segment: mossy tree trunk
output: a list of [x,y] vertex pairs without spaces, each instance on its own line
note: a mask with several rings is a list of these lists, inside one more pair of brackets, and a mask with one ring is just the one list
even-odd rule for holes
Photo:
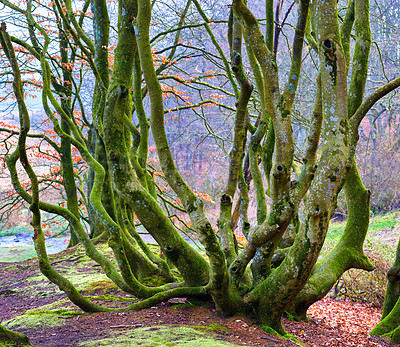
[[[340,38],[337,14],[337,2],[314,3],[313,20],[318,41],[321,70],[321,96],[323,124],[322,129],[322,155],[311,184],[305,207],[305,215],[294,243],[281,265],[271,273],[268,267],[263,270],[265,279],[261,282],[249,293],[247,301],[255,306],[259,317],[263,323],[282,333],[281,318],[284,311],[307,282],[325,238],[332,207],[344,170],[349,151],[349,142],[347,120],[346,65]],[[264,41],[255,19],[251,13],[241,1],[234,1],[235,12],[244,22],[247,39],[261,66],[266,83],[264,87],[265,103],[267,112],[270,116],[274,126],[276,142],[273,159],[271,192],[272,206],[267,222],[250,234],[248,244],[245,249],[244,256],[240,255],[231,267],[232,274],[242,274],[245,266],[254,255],[257,248],[268,241],[269,245],[262,257],[270,261],[279,241],[291,219],[298,203],[304,193],[304,185],[300,184],[294,189],[290,189],[290,173],[293,157],[293,150],[290,114],[301,65],[302,45],[308,14],[308,1],[300,2],[300,14],[293,46],[293,57],[289,80],[281,96],[279,96],[274,58]]]
[[[102,202],[105,208],[112,218],[116,221],[115,210],[114,195],[110,177],[104,143],[102,136],[102,126],[105,100],[109,83],[109,54],[108,50],[109,40],[110,20],[105,0],[94,0],[90,3],[93,14],[94,46],[94,63],[99,73],[94,90],[92,111],[93,115],[93,121],[90,128],[92,145],[91,148],[91,153],[104,168],[106,173],[106,177],[103,185]],[[95,209],[89,204],[88,210],[91,214],[90,218],[91,230],[90,234],[92,238],[98,237],[103,233],[107,233],[96,214]],[[90,195],[93,181],[95,173],[91,169],[88,185],[88,195]]]
[[[208,280],[208,266],[204,259],[186,242],[178,232],[149,192],[143,187],[133,173],[129,158],[129,148],[127,148],[127,136],[125,124],[126,114],[130,114],[130,99],[129,90],[132,83],[133,70],[137,44],[134,28],[132,24],[132,18],[143,18],[142,11],[138,13],[135,1],[120,5],[119,38],[115,58],[115,63],[108,92],[107,105],[104,115],[104,136],[110,170],[115,188],[120,198],[131,207],[146,228],[160,245],[164,253],[178,268],[182,273],[187,283],[191,285],[196,285],[206,284]],[[140,54],[143,50],[139,49],[140,59],[153,67],[151,53],[149,48],[150,56]],[[143,42],[148,45],[145,34],[140,32],[141,28],[139,19],[139,30],[140,34],[139,45]],[[118,240],[120,231],[116,230],[114,243],[121,244]],[[151,100],[152,98],[152,85],[148,83]],[[147,4],[139,6],[140,10],[145,10]],[[146,72],[146,67],[142,64],[142,69]],[[162,104],[153,108],[162,107]]]
[[[74,165],[72,155],[71,143],[65,138],[61,139],[60,150],[60,155],[62,170],[63,184],[66,196],[67,208],[78,218],[80,218],[79,213],[79,206],[77,192],[77,188],[75,180]],[[67,43],[66,33],[63,32],[62,23],[59,24],[60,30],[60,42],[61,62],[65,67],[63,70],[63,76],[64,82],[62,86],[61,99],[61,104],[65,113],[72,117],[71,91],[69,85],[71,85],[71,73],[66,66],[68,66],[70,62],[67,52],[68,41]],[[72,247],[78,243],[78,238],[73,229],[70,226],[70,231],[71,235],[68,247]],[[61,125],[62,130],[67,134],[70,135],[70,130],[67,122],[62,120]]]
[[21,334],[17,332],[11,331],[0,325],[0,343],[4,346],[31,346],[31,345],[27,336],[23,334]]
[[235,77],[240,85],[240,93],[237,101],[234,131],[234,138],[230,154],[230,158],[227,183],[226,187],[220,201],[220,213],[218,221],[219,230],[222,236],[221,241],[225,256],[229,265],[237,255],[237,246],[232,227],[232,209],[234,196],[238,185],[240,169],[243,161],[246,137],[247,133],[246,121],[248,104],[253,88],[245,73],[242,63],[242,24],[235,19],[231,11],[229,27],[230,31],[230,36],[229,41],[231,53],[231,64]]
[[388,279],[388,283],[384,302],[383,311],[380,323],[371,331],[371,335],[381,335],[397,343],[400,343],[400,241],[398,242],[395,261],[393,265],[389,270],[387,274]]
[[[365,188],[359,174],[354,156],[348,164],[351,168],[345,178],[344,190],[346,199],[348,216],[343,236],[333,250],[317,264],[309,280],[304,288],[296,298],[291,313],[298,319],[306,319],[306,312],[308,307],[325,296],[344,272],[351,268],[358,268],[371,271],[373,266],[363,252],[363,245],[368,229],[369,221],[370,191]],[[344,20],[341,26],[340,34],[346,59],[347,71],[349,71],[350,61],[350,48],[349,43],[352,30],[354,25],[356,42],[353,56],[351,80],[348,95],[348,116],[352,117],[363,101],[364,90],[367,77],[368,63],[371,41],[371,36],[369,18],[369,2],[364,0],[350,0]],[[356,140],[352,139],[355,146]]]
[[357,268],[370,271],[375,269],[363,252],[363,245],[366,234],[368,230],[369,218],[369,211],[370,191],[366,189],[363,185],[354,160],[353,165],[346,180],[345,187],[345,193],[348,210],[348,217],[343,235],[333,250],[318,262],[313,270],[310,278],[305,286],[297,296],[290,311],[296,319],[301,320],[307,319],[306,315],[308,307],[325,296],[331,289],[344,272],[351,268]]
[[[190,247],[181,241],[179,249],[171,244],[166,249],[162,246],[168,256],[182,252],[186,253],[183,266],[179,267],[183,275],[189,270],[192,278],[197,280],[193,284],[203,284],[207,281],[206,291],[211,294],[219,311],[225,314],[230,314],[242,310],[243,302],[236,288],[229,283],[228,271],[224,254],[211,225],[204,213],[203,204],[196,196],[181,176],[176,167],[170,149],[165,131],[164,120],[164,110],[162,93],[152,58],[149,36],[149,31],[151,16],[151,4],[149,0],[138,1],[137,36],[138,51],[144,78],[149,92],[151,112],[150,119],[150,124],[162,169],[166,180],[181,201],[191,220],[193,229],[197,231],[200,241],[204,245],[209,261],[210,267],[206,267],[202,258],[194,255]],[[156,239],[160,239],[160,233],[158,232],[153,235]],[[136,207],[133,206],[135,212],[142,221]],[[167,242],[171,241],[174,236],[170,233],[170,238]],[[198,1],[194,1],[198,9]],[[153,226],[149,231],[155,231]],[[210,32],[209,28],[206,24],[206,29]],[[231,242],[229,247],[233,247]]]

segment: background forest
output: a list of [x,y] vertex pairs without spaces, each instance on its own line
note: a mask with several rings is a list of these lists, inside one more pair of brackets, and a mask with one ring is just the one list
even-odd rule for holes
[[[366,281],[372,285],[362,288],[363,298],[384,306],[382,320],[372,332],[399,342],[400,276],[400,253],[395,254],[393,237],[389,248],[379,238],[379,231],[396,226],[400,204],[399,106],[400,6],[393,0],[306,1],[210,1],[206,0],[168,1],[19,1],[2,0],[0,67],[0,156],[1,174],[0,207],[2,236],[24,231],[32,234],[42,273],[83,310],[93,312],[110,310],[78,292],[70,281],[53,270],[46,255],[45,237],[68,235],[68,248],[82,242],[87,253],[121,290],[143,300],[125,307],[125,311],[145,308],[174,297],[208,296],[222,315],[254,311],[263,326],[285,336],[281,321],[283,314],[305,321],[308,307],[325,296],[335,285],[336,295],[344,288],[355,294],[353,268],[370,271],[378,267]],[[116,262],[95,247],[108,241]],[[157,278],[156,286],[149,285],[149,278]],[[148,246],[149,236],[158,248]],[[374,218],[367,237],[370,217]]]

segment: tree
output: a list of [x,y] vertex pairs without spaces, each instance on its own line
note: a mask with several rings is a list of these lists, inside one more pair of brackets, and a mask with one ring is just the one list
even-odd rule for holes
[[[354,157],[358,136],[358,126],[370,108],[381,98],[400,85],[400,77],[387,83],[363,100],[371,44],[368,0],[349,0],[344,18],[340,18],[337,1],[301,1],[289,7],[298,6],[286,80],[279,79],[277,57],[281,27],[279,23],[283,2],[266,1],[265,37],[257,19],[242,0],[233,0],[228,23],[228,38],[231,66],[205,12],[197,0],[186,1],[174,27],[152,29],[152,13],[164,5],[144,0],[127,0],[119,2],[115,53],[110,56],[110,10],[113,5],[101,0],[91,2],[93,14],[87,12],[89,2],[84,3],[81,10],[74,12],[72,3],[57,0],[49,5],[54,21],[55,36],[37,18],[41,16],[28,0],[26,10],[5,0],[1,0],[9,9],[25,15],[29,43],[8,35],[6,25],[2,25],[1,46],[8,61],[20,117],[18,144],[6,160],[15,190],[28,203],[33,214],[34,240],[41,271],[86,312],[112,310],[94,303],[79,293],[71,283],[52,268],[46,256],[40,211],[50,212],[64,217],[90,257],[98,263],[119,288],[143,300],[128,307],[133,311],[173,297],[206,295],[212,298],[219,312],[225,315],[254,310],[263,325],[285,335],[280,319],[286,310],[299,319],[305,319],[307,308],[326,294],[344,271],[352,267],[370,270],[374,268],[363,252],[362,245],[368,228],[370,192],[362,185]],[[209,106],[234,110],[233,135],[225,188],[220,200],[218,236],[204,210],[204,203],[188,185],[176,167],[165,126],[166,100],[172,94],[180,104],[168,111],[201,108],[203,117]],[[41,200],[39,182],[27,156],[26,145],[30,130],[30,119],[23,92],[23,83],[14,45],[21,46],[38,62],[36,70],[42,80],[42,106],[61,142],[64,190],[71,204],[66,208]],[[295,141],[292,128],[298,89],[302,76],[304,39],[318,60],[315,96],[306,143],[301,163],[295,157]],[[89,168],[87,205],[92,211],[89,217],[99,225],[115,255],[118,267],[100,253],[86,233],[76,207],[77,189],[70,152],[75,147]],[[177,59],[185,60],[187,54],[198,54],[212,61],[226,77],[212,85],[195,78],[199,100],[188,101],[187,91],[194,92],[193,79],[168,75],[169,70],[180,69]],[[334,250],[326,257],[318,261],[338,194],[344,188],[348,206],[348,220],[344,235]],[[90,121],[87,117],[81,126],[76,118],[75,100],[84,114],[84,104],[79,100],[81,77],[72,74],[71,65],[78,57],[82,60],[79,71],[89,70],[94,82]],[[207,261],[182,237],[164,203],[185,214],[206,252]],[[159,193],[148,160],[149,140],[154,142],[163,180],[174,193],[176,202]],[[203,28],[210,41],[210,49],[188,48],[180,42],[180,34],[198,27]],[[141,239],[135,229],[136,217],[157,242],[164,256],[155,255]],[[252,227],[247,214],[250,176],[255,187],[257,203],[257,225]],[[205,87],[235,98],[235,106],[204,99]],[[21,186],[16,166],[19,160],[30,180],[31,192]],[[239,249],[234,231],[239,215],[242,222],[240,228],[247,242],[243,250]],[[150,276],[161,276],[167,283],[157,287],[145,286],[142,280]],[[184,23],[190,9],[195,9],[202,21]],[[58,62],[53,56],[54,44],[60,45],[61,58]],[[181,283],[170,272],[170,263],[180,271]],[[261,163],[268,185],[265,189],[260,168]],[[157,51],[151,50],[155,40],[161,40]],[[166,78],[174,82],[173,88],[162,83]],[[242,55],[243,38],[248,58]],[[65,182],[69,172],[72,176],[68,186]],[[88,30],[88,21],[93,23],[93,31]],[[236,189],[240,192],[234,207]],[[268,210],[266,195],[271,199]],[[218,138],[210,127],[210,134]]]
[[381,320],[379,324],[371,331],[371,335],[379,335],[384,336],[396,342],[400,342],[400,323],[399,319],[400,299],[400,285],[399,287],[400,279],[400,242],[398,243],[394,265],[390,268],[387,274],[388,279],[388,283]]

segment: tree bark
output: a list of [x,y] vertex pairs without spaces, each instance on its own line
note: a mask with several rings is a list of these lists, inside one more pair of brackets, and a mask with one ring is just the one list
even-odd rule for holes
[[377,324],[371,332],[371,335],[378,335],[383,336],[397,343],[400,343],[400,241],[398,242],[395,261],[393,266],[389,270],[387,275],[388,279],[388,283],[384,302],[383,311],[380,323]]
[[363,185],[356,166],[355,160],[353,158],[353,165],[349,173],[344,187],[346,200],[348,208],[348,217],[344,233],[339,242],[331,252],[316,264],[310,278],[305,286],[296,298],[290,311],[297,320],[307,320],[306,314],[308,307],[325,296],[331,289],[344,272],[351,268],[357,268],[372,271],[374,268],[363,251],[363,244],[368,230],[369,220],[369,211],[370,191],[366,189]]

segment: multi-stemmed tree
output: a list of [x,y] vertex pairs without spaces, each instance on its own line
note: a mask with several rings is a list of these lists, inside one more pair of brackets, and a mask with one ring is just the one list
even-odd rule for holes
[[[6,160],[15,190],[28,203],[33,214],[34,240],[41,271],[77,305],[87,312],[112,310],[96,304],[76,290],[73,284],[54,270],[47,259],[40,219],[40,210],[63,216],[69,223],[72,232],[91,258],[99,263],[109,278],[122,290],[144,300],[124,308],[128,310],[139,309],[173,297],[208,295],[222,314],[229,315],[254,309],[262,324],[284,334],[280,319],[286,310],[299,319],[305,319],[308,307],[327,294],[342,273],[351,267],[372,270],[373,266],[363,252],[363,242],[368,229],[370,192],[362,184],[354,158],[360,122],[374,103],[400,84],[399,77],[377,89],[369,97],[364,96],[371,40],[368,0],[348,0],[344,18],[338,15],[338,1],[298,0],[292,43],[286,80],[279,79],[282,67],[277,64],[281,3],[275,9],[273,0],[266,0],[265,34],[261,30],[258,20],[242,0],[234,0],[230,6],[227,36],[230,58],[226,57],[223,44],[217,39],[209,18],[198,0],[187,0],[176,24],[161,33],[152,28],[152,14],[158,3],[147,0],[122,0],[117,4],[118,20],[110,16],[112,4],[99,0],[81,4],[56,0],[47,6],[54,19],[50,31],[37,8],[40,4],[29,0],[24,8],[5,0],[0,0],[10,10],[23,15],[26,21],[26,40],[8,35],[6,24],[2,24],[1,47],[9,65],[20,118],[18,145]],[[188,185],[176,167],[168,139],[165,120],[167,95],[173,95],[180,102],[172,111],[202,108],[200,114],[208,127],[207,106],[214,105],[235,112],[232,142],[224,192],[221,197],[217,230],[213,227],[204,210],[204,203]],[[30,135],[30,119],[24,96],[22,74],[23,65],[18,63],[18,47],[23,47],[36,61],[36,72],[40,77],[43,110],[51,121],[59,139],[60,158],[67,208],[42,201],[39,184],[26,152],[26,142]],[[318,60],[314,103],[303,116],[309,118],[308,135],[301,162],[295,155],[295,141],[292,128],[298,85],[302,82],[305,40]],[[210,52],[199,46],[193,53],[215,62],[219,69],[215,83],[211,84],[182,70],[182,77],[168,74],[190,55],[188,46],[180,40],[186,29],[199,28],[209,39]],[[77,187],[71,152],[75,148],[89,168],[87,177],[89,220],[93,225],[91,236],[101,236],[107,239],[117,261],[118,268],[98,251],[85,230],[79,214],[78,195],[86,195]],[[340,189],[345,191],[348,209],[347,225],[341,240],[328,256],[318,260]],[[162,204],[166,202],[185,214],[206,252],[207,261],[183,238]],[[149,141],[154,142],[163,179],[176,196],[176,203],[158,195],[151,167],[147,164]],[[398,286],[394,281],[386,307],[385,329],[374,332],[389,333],[397,328]],[[135,229],[135,216],[160,246],[164,258],[153,253],[141,239]],[[81,89],[82,77],[86,72],[94,82],[91,110],[86,113]],[[252,226],[247,213],[250,181],[255,187],[257,203],[257,224]],[[234,106],[205,98],[208,87],[236,100]],[[21,185],[16,167],[19,160],[29,177],[31,192]],[[145,286],[141,280],[153,275],[164,277],[166,284],[156,287]],[[239,228],[248,241],[240,252],[235,234],[239,216],[241,221]],[[110,56],[111,29],[117,32],[115,53]],[[201,21],[185,23],[190,11],[196,11]],[[169,269],[172,263],[180,272],[182,281],[178,283]],[[61,52],[59,60],[53,56],[56,48]],[[151,47],[156,41],[160,47],[156,52]],[[83,120],[78,121],[76,109],[80,110]],[[171,86],[164,84],[165,79],[177,83]],[[89,31],[87,21],[94,23]],[[87,13],[90,4],[92,13]]]

